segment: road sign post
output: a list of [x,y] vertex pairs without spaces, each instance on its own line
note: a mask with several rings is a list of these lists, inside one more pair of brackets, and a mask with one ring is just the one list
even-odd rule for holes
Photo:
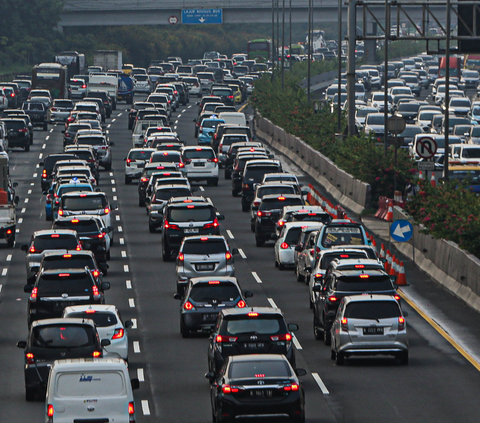
[[[438,146],[434,138],[428,137],[423,137],[417,141],[415,148],[417,155],[423,159],[428,160],[433,158],[437,152]],[[434,164],[435,163],[431,162],[433,165],[433,169],[431,167],[432,165],[422,165],[427,169],[427,166],[430,166],[426,172],[426,180],[429,180],[428,170],[435,170],[434,169]],[[419,164],[419,170],[422,170],[421,166]]]
[[223,9],[182,9],[182,24],[222,24],[223,16]]

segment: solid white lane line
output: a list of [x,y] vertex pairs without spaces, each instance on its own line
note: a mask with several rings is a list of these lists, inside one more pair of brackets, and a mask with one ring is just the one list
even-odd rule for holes
[[329,393],[329,392],[322,380],[318,374],[319,373],[312,373],[312,375],[317,384],[320,388],[323,394],[328,395]]
[[121,251],[121,254],[122,258],[126,258],[127,256],[127,255],[126,251]]
[[124,272],[127,273],[129,272],[129,266],[128,265],[124,265]]
[[150,415],[150,412],[148,400],[142,400],[141,402],[143,414],[146,416]]
[[132,308],[136,307],[135,306],[135,302],[133,298],[131,298],[127,301],[129,301],[129,306]]
[[2,276],[6,276],[8,271],[8,269],[7,268],[3,268],[2,272]]
[[124,245],[124,238],[119,238],[119,241],[120,245]]
[[247,257],[243,250],[244,249],[239,248],[238,251],[239,249],[239,253],[243,259],[247,259]]
[[134,341],[133,344],[133,349],[135,353],[139,353],[141,352],[140,349],[139,341]]
[[228,235],[230,239],[234,239],[234,236],[230,230],[226,230],[227,234]]
[[137,320],[138,319],[134,318],[129,319],[132,321],[132,327],[130,328],[135,329],[139,328],[138,327],[137,324]]
[[253,272],[251,272],[253,276],[257,282],[258,283],[262,283],[262,280],[260,278],[257,273],[252,271]]
[[8,254],[10,255],[7,255],[6,260],[8,262],[10,262],[12,258],[12,254]]
[[128,289],[132,289],[132,287],[131,280],[126,280],[126,288]]
[[144,382],[145,381],[144,374],[144,370],[143,368],[139,368],[138,370],[137,368],[137,377],[140,382]]
[[119,231],[117,232],[123,232],[123,230],[122,226],[118,226],[117,230]]

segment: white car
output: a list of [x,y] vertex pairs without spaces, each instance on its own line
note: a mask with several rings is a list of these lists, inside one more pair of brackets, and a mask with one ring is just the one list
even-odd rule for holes
[[1,88],[0,89],[0,109],[3,110],[8,108],[8,100],[6,92]]
[[128,362],[128,335],[126,330],[134,325],[131,320],[123,321],[117,308],[113,305],[90,304],[86,305],[70,306],[65,308],[62,317],[74,318],[86,318],[91,319],[95,322],[98,334],[100,339],[108,339],[111,343],[108,347],[104,347],[103,358],[110,358],[119,357]]
[[151,93],[153,89],[153,83],[152,83],[149,75],[145,74],[136,74],[134,77],[134,83],[133,92],[136,93]]
[[133,179],[140,177],[146,162],[150,160],[151,154],[157,149],[151,148],[132,148],[129,152],[125,158],[125,184],[130,184]]
[[200,81],[197,77],[190,76],[186,76],[181,78],[182,81],[186,83],[189,90],[189,92],[190,96],[194,96],[201,97],[202,95],[202,87]]
[[206,180],[208,185],[218,186],[218,175],[219,171],[218,160],[213,149],[211,147],[203,146],[187,146],[189,147],[184,147],[180,150],[182,154],[188,180],[193,181]]

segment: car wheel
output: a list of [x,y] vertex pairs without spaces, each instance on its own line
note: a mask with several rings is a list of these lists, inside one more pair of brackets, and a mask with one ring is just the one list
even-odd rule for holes
[[277,260],[275,258],[274,263],[275,267],[278,268],[279,266],[279,264]]
[[313,324],[313,328],[314,336],[316,340],[322,340],[323,338],[323,329],[319,327],[317,321],[316,315],[314,312]]
[[242,199],[242,212],[248,212],[249,210],[249,204],[247,203]]
[[46,221],[51,221],[53,220],[53,216],[51,215],[46,214],[45,217],[46,217]]
[[257,248],[258,247],[262,247],[265,243],[265,239],[262,237],[257,237],[256,235],[255,239]]
[[331,345],[331,335],[330,328],[325,325],[323,332],[323,338],[324,344],[328,346]]
[[111,256],[110,250],[109,249],[106,255],[106,259],[109,260],[110,260]]
[[296,278],[298,282],[305,282],[305,276],[301,274],[300,273],[298,270],[298,266],[296,266]]
[[133,129],[133,124],[129,121],[128,125],[128,129],[131,130]]
[[125,176],[125,185],[127,185],[131,184],[132,181],[131,180],[129,177]]
[[332,348],[331,351],[331,360],[335,360],[336,358],[336,354],[334,350]]
[[47,131],[48,129],[48,124],[46,121],[43,126],[43,131]]
[[305,416],[303,412],[300,416],[296,416],[298,415],[292,417],[292,421],[295,423],[305,423]]
[[162,254],[163,261],[166,262],[170,261],[170,258],[171,252],[168,246],[167,246],[164,241],[163,245]]
[[10,248],[12,248],[14,246],[15,240],[15,236],[11,236],[7,242],[7,246]]
[[24,151],[26,152],[29,152],[30,150],[30,144],[29,143],[24,147]]
[[26,388],[25,393],[25,397],[26,401],[34,401],[35,399],[36,393],[37,392],[33,389]]
[[144,207],[145,205],[145,200],[140,197],[139,196],[138,206],[140,207]]
[[335,355],[335,364],[340,366],[344,364],[344,354],[340,352],[336,352]]
[[404,351],[406,352],[403,352],[398,355],[398,359],[399,359],[401,365],[408,365],[409,359],[408,351]]
[[279,269],[280,270],[285,270],[286,268],[287,267],[283,264],[279,262],[279,267],[278,265]]
[[106,164],[104,168],[105,168],[106,171],[110,171],[112,167],[112,163],[110,162]]
[[225,169],[224,176],[225,174],[225,179],[228,180],[232,179],[231,178],[231,172],[229,170]]
[[255,226],[254,221],[251,221],[251,223],[250,227],[252,232],[255,232]]
[[149,232],[151,233],[155,233],[156,231],[156,229],[153,225],[149,224]]
[[180,331],[183,338],[188,338],[191,336],[191,332],[190,331],[186,326],[183,320],[184,319],[180,319]]
[[217,187],[218,185],[218,178],[213,178],[211,181],[211,186]]

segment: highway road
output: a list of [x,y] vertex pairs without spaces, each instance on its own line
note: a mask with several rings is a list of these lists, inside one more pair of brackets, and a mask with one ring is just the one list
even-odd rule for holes
[[[331,359],[329,347],[314,339],[306,285],[296,282],[293,271],[280,271],[274,267],[273,243],[257,248],[250,228],[248,214],[241,212],[240,199],[231,197],[229,181],[224,180],[222,171],[218,188],[197,185],[200,194],[210,197],[226,218],[222,223],[222,232],[229,240],[231,246],[242,250],[242,255],[235,256],[237,276],[243,288],[254,292],[250,305],[267,306],[275,304],[282,309],[288,322],[298,324],[300,328],[296,333],[297,365],[309,373],[302,378],[306,393],[306,422],[389,423],[419,422],[423,423],[478,422],[480,411],[480,387],[478,370],[409,305],[405,304],[410,344],[410,364],[403,367],[389,357],[355,359],[338,368]],[[124,185],[124,158],[131,146],[131,135],[127,127],[126,107],[122,102],[107,123],[110,139],[115,142],[113,171],[101,173],[100,186],[118,207],[114,218],[116,235],[107,279],[113,286],[106,294],[106,302],[118,305],[124,319],[135,318],[135,326],[130,331],[130,375],[141,379],[141,388],[135,391],[137,422],[204,423],[211,421],[209,385],[203,374],[207,371],[207,336],[182,339],[179,329],[179,302],[173,299],[175,288],[175,263],[163,263],[161,256],[161,233],[149,234],[146,209],[138,207],[137,185]],[[20,245],[26,243],[34,230],[51,227],[45,219],[44,200],[40,187],[38,163],[47,155],[62,150],[62,126],[55,126],[48,132],[36,131],[31,152],[13,151],[10,155],[12,180],[19,183],[16,194],[20,196],[17,242],[14,250],[0,244],[0,319],[3,329],[0,336],[0,394],[1,422],[38,423],[45,421],[43,401],[28,403],[24,400],[23,353],[15,343],[26,338],[27,330],[27,294],[22,293],[25,282],[25,252],[20,251]],[[424,294],[424,305],[438,311],[440,318],[451,319],[450,335],[478,346],[480,339],[480,316],[417,271],[407,276],[418,294]],[[192,99],[190,104],[177,110],[174,121],[178,134],[189,144],[195,144],[193,119],[197,109]],[[292,163],[283,160],[286,168],[296,172],[304,183],[312,182]]]

